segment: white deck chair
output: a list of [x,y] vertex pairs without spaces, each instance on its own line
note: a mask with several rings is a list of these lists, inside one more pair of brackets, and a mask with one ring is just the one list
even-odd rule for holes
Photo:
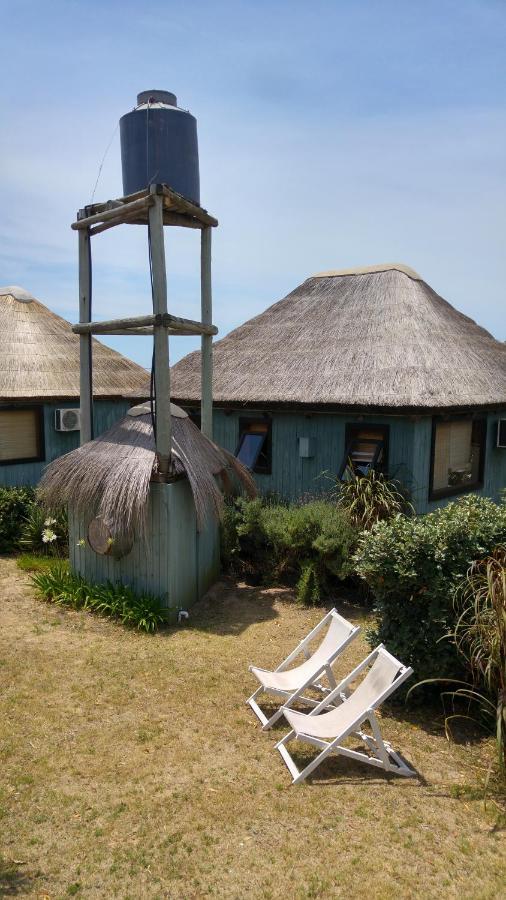
[[[303,692],[309,687],[315,687],[327,693],[337,685],[332,670],[331,665],[360,630],[359,626],[354,626],[332,609],[283,662],[278,667],[274,672],[256,667],[250,665],[250,670],[260,682],[260,686],[246,702],[250,705],[262,724],[263,730],[268,730],[283,714],[282,706],[268,719],[257,703],[257,697],[264,692],[274,694],[285,698],[284,708],[288,707],[296,700],[315,707],[319,704],[317,700],[303,696]],[[325,626],[329,626],[327,632],[318,648],[311,654],[308,647],[311,641]],[[302,652],[306,657],[306,661],[294,668],[287,668]],[[331,689],[326,688],[317,680],[326,675]]]
[[[284,760],[293,778],[293,783],[301,783],[332,752],[405,776],[416,775],[382,737],[375,711],[412,673],[412,669],[405,666],[380,645],[315,707],[307,714],[284,707],[283,712],[292,729],[276,746]],[[322,752],[300,772],[286,748],[287,742],[295,738],[312,745]],[[363,740],[371,755],[344,747],[341,742],[351,734],[356,734]],[[371,664],[370,670],[357,687],[350,694],[349,685]],[[361,726],[367,720],[371,723],[372,737],[361,730]],[[324,709],[340,699],[341,703],[324,713]]]

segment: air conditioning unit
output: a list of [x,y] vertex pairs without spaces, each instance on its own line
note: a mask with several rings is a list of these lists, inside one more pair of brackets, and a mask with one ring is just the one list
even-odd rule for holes
[[80,408],[67,408],[65,409],[56,409],[54,426],[56,431],[63,432],[76,431],[80,430]]
[[502,448],[506,448],[506,419],[500,419],[497,423],[497,447]]

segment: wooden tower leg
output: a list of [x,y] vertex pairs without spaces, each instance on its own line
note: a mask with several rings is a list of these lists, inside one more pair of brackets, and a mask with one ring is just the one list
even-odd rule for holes
[[[80,406],[81,414],[80,443],[81,445],[93,439],[93,398],[92,375],[92,334],[80,334]],[[79,322],[86,323],[91,322],[91,253],[89,228],[79,230]]]
[[[213,439],[212,404],[213,351],[212,340],[212,335],[203,334],[201,340],[201,429],[204,435]],[[211,227],[207,226],[201,229],[201,320],[203,324],[212,325],[212,298],[211,275]]]
[[[154,325],[154,332],[156,411],[156,450],[160,474],[167,475],[170,470],[171,440],[170,395],[169,342],[167,328],[162,325]],[[151,246],[151,257],[153,284],[153,314],[167,314],[167,292],[166,269],[163,223],[163,196],[156,194],[156,185],[151,185],[151,191],[154,195],[154,203],[149,209],[149,230]]]

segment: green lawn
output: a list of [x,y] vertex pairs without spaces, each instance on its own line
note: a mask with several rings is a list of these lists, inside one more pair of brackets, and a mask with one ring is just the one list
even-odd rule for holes
[[[418,779],[399,779],[339,758],[322,766],[309,783],[295,788],[274,746],[284,727],[264,735],[244,700],[254,687],[247,664],[275,665],[319,619],[323,611],[301,609],[292,602],[290,592],[221,584],[192,611],[189,626],[148,637],[88,614],[62,610],[35,599],[27,574],[7,559],[0,560],[0,674],[2,689],[0,716],[0,895],[41,898],[87,897],[92,898],[291,898],[495,898],[505,895],[505,833],[494,826],[497,808],[472,797],[490,759],[491,742],[451,745],[445,740],[441,716],[400,709],[384,711],[381,722],[386,737],[420,773]],[[359,637],[337,667],[343,675],[367,652],[365,642]],[[362,610],[342,605],[345,616],[364,623]]]

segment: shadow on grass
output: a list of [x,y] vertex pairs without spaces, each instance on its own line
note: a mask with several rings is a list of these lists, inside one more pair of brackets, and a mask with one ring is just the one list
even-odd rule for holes
[[[337,754],[331,754],[306,778],[306,783],[313,786],[328,786],[329,782],[337,786],[351,785],[355,786],[368,785],[372,782],[384,783],[405,782],[410,782],[419,786],[428,786],[425,778],[414,766],[412,762],[397,751],[399,755],[403,760],[415,773],[413,777],[401,776],[395,773],[385,771],[377,767],[356,761]],[[300,772],[314,757],[302,752],[290,750],[292,757]],[[364,745],[360,743],[349,743],[345,745],[360,752],[364,752]]]
[[[226,635],[239,634],[252,624],[264,622],[278,618],[278,613],[274,607],[275,602],[292,606],[296,604],[293,588],[285,586],[273,586],[269,587],[253,585],[224,578],[210,588],[207,594],[191,608],[189,625],[197,630]],[[334,606],[343,616],[352,618],[358,625],[371,616],[370,609],[361,606],[352,592],[344,590],[320,608],[322,617]]]
[[393,702],[384,705],[383,710],[390,717],[401,723],[408,723],[429,735],[439,737],[446,737],[445,720],[447,720],[452,743],[459,745],[478,744],[489,738],[491,734],[476,721],[471,718],[475,715],[466,703],[454,704],[448,698],[444,707],[442,701],[434,699],[421,705],[412,705],[409,701],[398,703]]
[[255,586],[223,580],[215,584],[202,599],[191,608],[189,625],[193,629],[220,635],[239,635],[252,624],[276,619],[279,615],[274,608],[275,602],[283,598],[283,594],[289,594],[288,589],[265,589]]
[[9,862],[0,856],[0,897],[25,896],[29,895],[29,889],[32,881],[31,877],[23,873],[15,862]]

